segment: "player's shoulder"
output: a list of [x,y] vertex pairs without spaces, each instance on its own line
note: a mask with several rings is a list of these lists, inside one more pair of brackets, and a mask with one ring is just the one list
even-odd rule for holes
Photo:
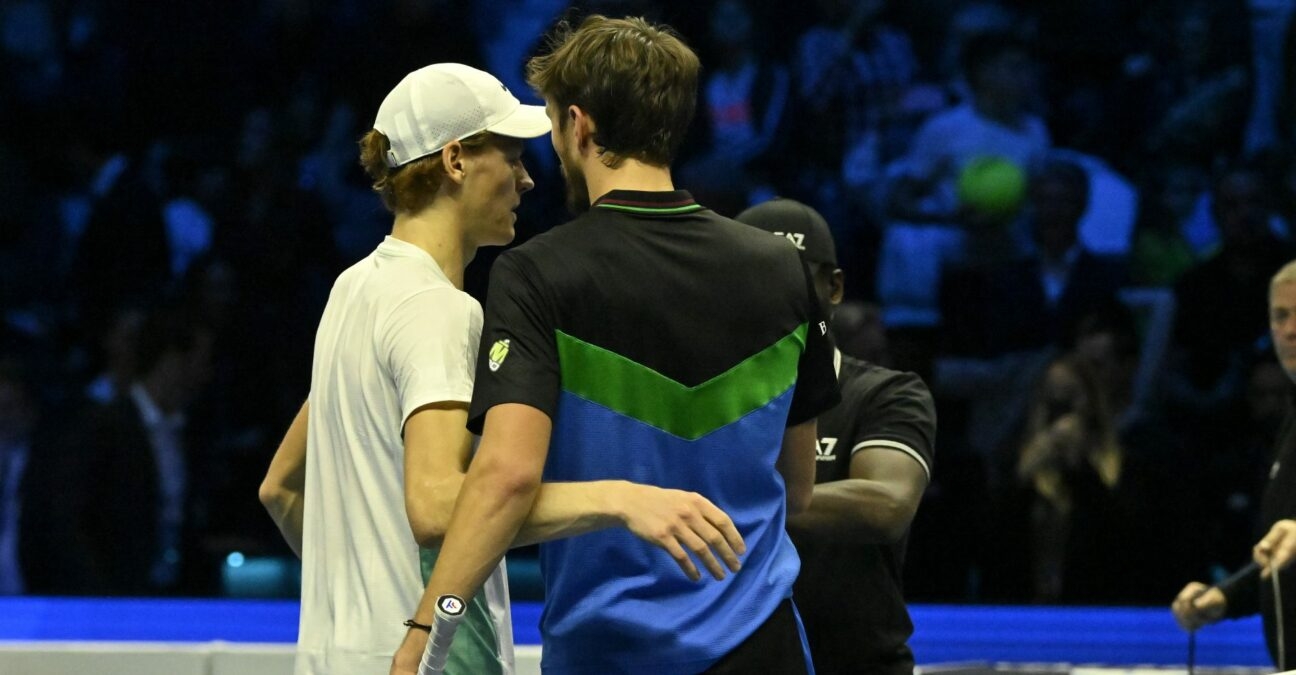
[[801,271],[800,249],[802,245],[796,238],[795,234],[786,235],[767,231],[712,212],[711,224],[725,240],[725,247],[735,252],[737,258],[750,260],[765,267],[775,263],[800,275]]
[[526,241],[505,250],[497,257],[494,265],[501,265],[537,269],[553,265],[564,265],[574,253],[578,252],[588,245],[591,237],[600,236],[600,229],[595,227],[590,213],[586,213],[532,237]]

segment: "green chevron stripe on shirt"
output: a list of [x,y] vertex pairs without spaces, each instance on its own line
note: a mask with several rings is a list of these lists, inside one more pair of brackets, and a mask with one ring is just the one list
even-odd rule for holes
[[694,440],[735,421],[779,396],[796,382],[800,355],[806,343],[807,324],[803,324],[786,336],[723,373],[696,386],[688,387],[641,364],[560,331],[556,333],[563,389],[571,393],[684,439]]

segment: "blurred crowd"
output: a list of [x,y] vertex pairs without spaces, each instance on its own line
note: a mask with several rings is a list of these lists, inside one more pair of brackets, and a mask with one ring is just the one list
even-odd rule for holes
[[[282,433],[307,395],[314,330],[334,276],[375,247],[392,222],[357,166],[357,144],[385,94],[408,70],[443,60],[489,69],[527,101],[521,66],[556,19],[585,12],[643,14],[672,24],[701,55],[705,69],[693,135],[676,166],[676,182],[725,216],[779,194],[819,208],[834,230],[849,297],[833,326],[842,351],[925,377],[940,413],[936,472],[912,531],[905,581],[911,600],[1166,604],[1190,578],[1218,578],[1241,563],[1253,540],[1258,494],[1290,390],[1266,340],[1267,280],[1296,253],[1296,26],[1287,0],[1055,0],[816,0],[810,3],[515,0],[229,0],[217,3],[104,0],[7,0],[0,4],[0,523],[0,593],[230,594],[223,570],[237,557],[291,556],[256,499],[256,488]],[[518,241],[565,221],[559,172],[547,139],[536,140],[525,160],[538,185],[519,211]],[[469,267],[468,290],[481,299],[492,252]]]

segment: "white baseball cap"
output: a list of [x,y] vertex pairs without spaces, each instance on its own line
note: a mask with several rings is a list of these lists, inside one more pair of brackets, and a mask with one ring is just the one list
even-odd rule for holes
[[485,131],[516,138],[534,138],[550,132],[551,124],[542,106],[524,105],[495,77],[484,71],[458,63],[437,63],[411,72],[387,95],[379,108],[374,128],[388,138],[390,145],[386,160],[389,167],[396,167],[439,151],[449,143]]

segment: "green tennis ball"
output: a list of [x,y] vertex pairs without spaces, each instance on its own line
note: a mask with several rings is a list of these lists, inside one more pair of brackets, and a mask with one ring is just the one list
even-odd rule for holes
[[960,203],[985,216],[1004,218],[1016,214],[1024,200],[1026,192],[1026,176],[1022,168],[1012,161],[1000,156],[986,155],[972,159],[960,172],[957,182],[957,195]]

